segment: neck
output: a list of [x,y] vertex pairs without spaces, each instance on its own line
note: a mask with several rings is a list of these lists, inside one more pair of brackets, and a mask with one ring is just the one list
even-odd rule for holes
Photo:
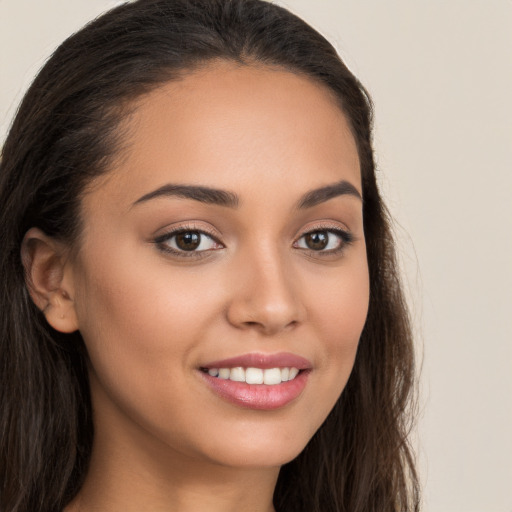
[[142,510],[150,510],[154,512],[197,512],[197,510],[207,510],[211,512],[238,512],[242,510],[249,512],[274,512],[272,501],[273,492],[278,474],[278,469],[250,469],[230,468],[183,460],[178,454],[167,454],[173,460],[162,466],[162,457],[142,464],[140,458],[134,459],[125,453],[123,458],[112,458],[104,451],[99,452],[95,450],[86,480],[78,496],[65,512],[119,512],[138,512]]

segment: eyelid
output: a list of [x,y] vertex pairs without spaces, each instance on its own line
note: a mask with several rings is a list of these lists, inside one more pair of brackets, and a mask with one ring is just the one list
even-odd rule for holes
[[297,236],[297,240],[298,239],[308,234],[319,231],[329,231],[348,235],[355,240],[356,240],[355,236],[349,228],[345,226],[338,222],[334,221],[325,220],[323,221],[319,221],[316,223],[310,223],[305,227],[301,229]]
[[199,258],[207,256],[212,252],[219,249],[205,249],[197,251],[190,251],[175,249],[164,243],[181,233],[188,232],[196,232],[209,238],[224,248],[225,246],[219,239],[218,235],[207,228],[198,226],[195,222],[189,222],[191,223],[176,225],[168,228],[161,234],[154,237],[152,241],[160,251],[179,257],[190,257]]
[[[354,234],[347,228],[342,227],[338,224],[330,222],[320,222],[319,224],[313,225],[302,230],[300,235],[294,240],[294,247],[320,257],[323,255],[327,256],[330,255],[334,255],[342,253],[347,247],[357,240]],[[310,234],[321,231],[332,233],[341,238],[340,248],[326,250],[316,250],[308,248],[295,247],[299,240]]]

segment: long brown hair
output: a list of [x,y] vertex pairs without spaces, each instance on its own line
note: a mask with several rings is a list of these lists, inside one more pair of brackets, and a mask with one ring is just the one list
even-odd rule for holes
[[246,65],[253,63],[275,66],[309,77],[333,92],[349,122],[358,148],[362,174],[364,227],[370,273],[370,306],[351,378],[333,410],[302,453],[281,469],[273,501],[278,512],[402,512],[419,510],[419,490],[413,457],[407,440],[414,380],[413,350],[409,320],[397,271],[389,217],[377,189],[371,136],[372,108],[370,97],[327,40],[305,22],[283,8],[261,0],[138,0],[113,9],[65,41],[42,69],[23,100],[3,148],[0,175],[0,509],[4,512],[45,512],[62,510],[79,491],[88,468],[93,438],[93,427],[84,342],[79,333],[61,334],[52,329],[30,299],[20,258],[20,246],[25,232],[35,225],[48,235],[76,244],[80,234],[79,198],[91,179],[108,170],[112,158],[121,150],[122,134],[118,128],[132,101],[160,85],[216,58]]

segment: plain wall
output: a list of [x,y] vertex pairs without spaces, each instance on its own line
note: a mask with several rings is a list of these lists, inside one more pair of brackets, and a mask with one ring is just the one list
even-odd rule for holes
[[[376,107],[375,145],[382,189],[397,223],[397,234],[418,337],[418,352],[423,355],[421,413],[419,421],[419,451],[426,512],[512,512],[512,210],[510,198],[512,189],[512,2],[503,0],[372,0],[290,0],[280,2],[299,14],[328,37],[373,96]],[[119,2],[108,0],[0,0],[0,143],[4,138],[16,107],[31,79],[57,44],[91,18]]]

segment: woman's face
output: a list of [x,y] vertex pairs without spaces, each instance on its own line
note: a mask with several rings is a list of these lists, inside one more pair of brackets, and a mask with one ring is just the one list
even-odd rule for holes
[[78,326],[88,350],[96,435],[127,446],[153,446],[158,452],[231,466],[279,466],[295,457],[319,428],[340,395],[349,377],[367,313],[369,286],[362,213],[361,182],[357,149],[346,120],[328,91],[305,78],[284,71],[224,63],[212,65],[162,87],[141,99],[125,128],[127,147],[110,173],[97,180],[83,199],[83,233],[78,254],[68,265]]

